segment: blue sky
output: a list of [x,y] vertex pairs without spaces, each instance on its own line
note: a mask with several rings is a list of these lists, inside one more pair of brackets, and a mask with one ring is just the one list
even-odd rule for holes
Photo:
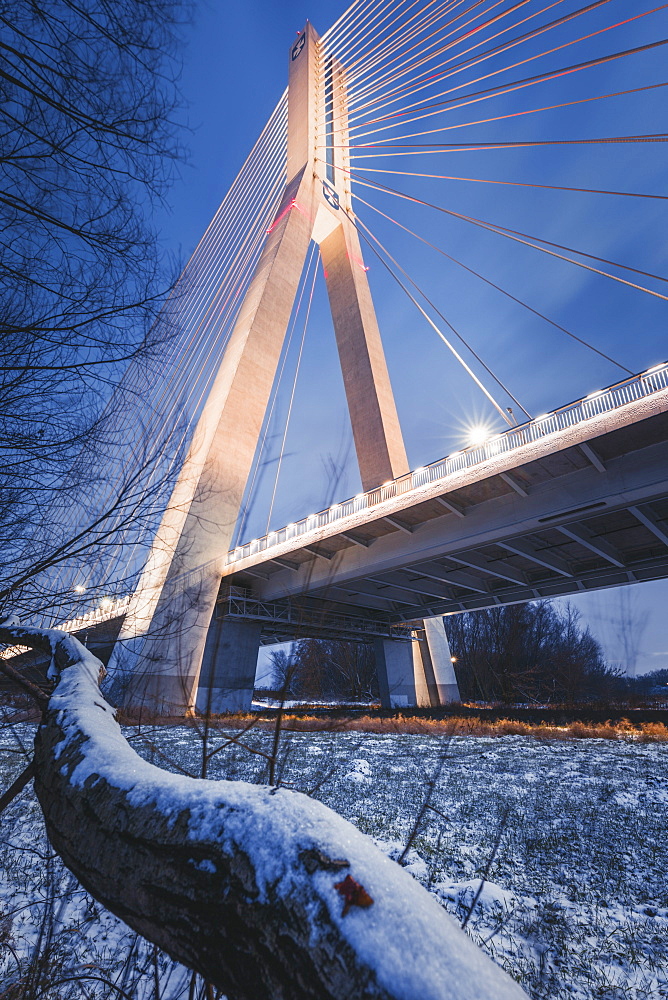
[[[188,105],[190,160],[170,193],[165,212],[156,219],[166,247],[186,259],[195,246],[283,90],[287,79],[287,48],[308,17],[321,33],[345,10],[345,3],[259,2],[198,2],[192,26],[187,31],[182,89]],[[359,186],[360,196],[636,372],[668,357],[665,317],[666,303],[444,215]],[[355,204],[360,217],[534,416],[617,380],[621,371],[409,236],[362,204]],[[452,209],[659,274],[667,273],[666,202],[473,183],[419,180],[370,174],[388,185]],[[501,429],[493,410],[371,253],[365,254],[410,461],[414,468],[463,445],[469,425],[482,421]],[[324,284],[318,279],[271,523],[274,528],[358,491],[359,483]],[[665,144],[555,146],[357,161],[362,166],[558,185],[666,193]],[[487,141],[572,139],[666,131],[665,91],[661,90],[452,131],[435,141]],[[668,666],[668,583],[659,583],[579,598],[575,600],[614,663],[635,658],[638,672]],[[501,114],[644,85],[662,80],[663,48],[582,73],[460,113],[459,122]],[[665,10],[554,54],[514,76],[566,65],[668,35]],[[245,532],[248,538],[264,532],[294,365],[288,358],[288,378],[278,397],[277,415]],[[629,0],[613,0],[575,28],[571,24],[553,33],[555,45],[649,9]],[[577,6],[565,0],[559,10]]]

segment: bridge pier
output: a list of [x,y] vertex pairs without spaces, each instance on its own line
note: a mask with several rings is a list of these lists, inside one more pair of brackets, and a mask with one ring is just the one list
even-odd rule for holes
[[382,708],[397,708],[417,705],[417,697],[414,666],[414,642],[402,640],[377,638],[374,644],[378,680]]
[[196,702],[198,712],[218,714],[229,712],[247,712],[251,707],[260,645],[261,621],[225,617],[219,618],[214,617],[209,628],[205,645]]
[[442,617],[424,619],[424,635],[416,633],[413,642],[390,639],[377,639],[374,646],[382,708],[425,707],[438,707],[459,700],[459,692]]
[[[415,646],[414,657],[419,658],[424,679],[424,694],[418,690],[418,703],[436,707],[460,700],[458,686],[451,657],[450,649],[442,617],[424,618],[424,638],[420,637]],[[416,678],[420,675],[416,666]]]

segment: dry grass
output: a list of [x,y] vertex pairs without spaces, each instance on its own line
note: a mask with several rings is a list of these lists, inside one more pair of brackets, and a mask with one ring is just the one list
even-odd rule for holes
[[[498,736],[518,735],[550,740],[595,739],[625,739],[637,742],[668,742],[668,726],[657,722],[633,722],[628,719],[598,723],[587,723],[576,721],[561,726],[545,723],[532,723],[509,719],[489,720],[456,716],[434,720],[402,713],[391,717],[364,716],[336,718],[289,712],[284,715],[282,728],[287,731],[302,732],[358,732],[376,734],[404,734],[440,736],[450,734],[493,737]],[[245,728],[254,718],[258,729],[272,728],[276,723],[272,718],[241,713],[213,718],[212,723],[217,728]],[[161,720],[153,719],[152,724],[160,724]],[[175,719],[164,720],[174,725]]]

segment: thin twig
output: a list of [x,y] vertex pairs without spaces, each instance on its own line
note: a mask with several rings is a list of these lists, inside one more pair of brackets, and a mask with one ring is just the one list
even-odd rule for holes
[[269,759],[269,766],[268,783],[274,786],[276,761],[280,742],[282,724],[283,720],[285,702],[290,684],[292,671],[292,664],[289,664],[286,674],[286,678],[281,691],[281,697],[279,706],[277,711],[272,749],[272,753]]
[[46,997],[51,990],[55,987],[70,982],[78,982],[82,979],[89,981],[99,982],[115,990],[118,995],[126,1000],[134,1000],[131,996],[110,980],[102,976],[78,973],[78,974],[61,978],[50,983],[44,988],[35,994],[35,1000],[39,1000],[40,997]]
[[154,1000],[160,1000],[160,979],[158,959],[158,948],[154,944],[152,958],[153,971],[154,987]]
[[445,762],[452,737],[452,732],[447,737],[444,751],[441,755],[432,776],[427,785],[427,792],[412,828],[403,851],[398,859],[398,863],[402,865],[418,833],[426,812],[430,806],[430,802]]
[[49,699],[48,695],[37,686],[25,678],[16,670],[0,658],[0,672],[22,689],[34,700],[41,711],[44,712],[47,708]]
[[450,822],[450,818],[444,813],[429,803],[428,802],[426,808],[434,812],[443,818],[446,822]]
[[175,762],[169,755],[165,753],[150,741],[143,737],[142,740],[149,749],[172,766],[181,773],[186,776],[194,778],[195,777],[192,773]]
[[255,718],[245,727],[241,731],[236,737],[229,738],[223,743],[213,750],[206,754],[206,761],[209,762],[212,758],[214,756],[232,743],[236,743],[239,742],[239,738],[242,736],[252,728],[260,721],[259,718]]
[[510,809],[511,807],[507,806],[501,818],[491,853],[481,877],[480,884],[474,896],[469,910],[461,925],[462,930],[466,927],[478,901],[488,877],[491,867],[496,857],[507,822]]
[[34,761],[31,761],[28,765],[15,780],[12,784],[0,797],[0,813],[17,797],[26,786],[35,776],[35,770]]

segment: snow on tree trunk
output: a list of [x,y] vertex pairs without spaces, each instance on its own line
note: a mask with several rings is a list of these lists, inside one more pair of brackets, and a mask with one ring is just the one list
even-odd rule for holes
[[61,631],[0,626],[0,641],[50,648],[59,678],[35,741],[35,787],[52,844],[71,871],[97,900],[152,942],[226,992],[232,1000],[352,1000],[356,998],[392,1000],[519,1000],[526,996],[519,986],[478,949],[425,889],[372,844],[371,840],[327,807],[301,793],[242,782],[192,779],[169,773],[143,760],[130,747],[97,685],[103,665],[74,638]]

